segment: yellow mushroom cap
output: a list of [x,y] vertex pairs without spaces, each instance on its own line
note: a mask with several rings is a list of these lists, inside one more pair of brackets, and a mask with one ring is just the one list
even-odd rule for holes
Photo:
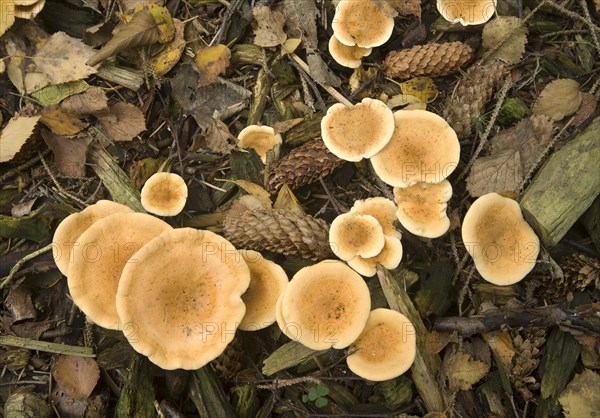
[[74,248],[73,261],[69,267],[67,280],[70,293],[75,303],[88,317],[94,323],[105,328],[114,329],[121,329],[119,318],[116,307],[115,298],[122,271],[126,265],[139,263],[136,253],[148,242],[165,231],[172,229],[170,225],[159,219],[148,214],[136,213],[118,213],[100,219],[90,226],[78,239],[79,245]]
[[385,43],[391,36],[394,26],[394,20],[391,14],[386,14],[383,9],[376,2],[369,0],[341,0],[338,4],[332,22],[332,28],[335,35],[341,43],[349,46],[356,45],[360,47],[367,48],[379,46]]
[[385,235],[393,236],[399,239],[401,238],[401,232],[394,226],[394,222],[397,220],[396,215],[397,208],[394,202],[384,197],[373,197],[361,200],[356,200],[350,211],[352,213],[366,215],[370,215],[376,218],[382,227],[383,231]]
[[180,213],[183,209],[187,200],[188,192],[187,185],[182,177],[174,173],[160,172],[153,175],[146,181],[141,191],[141,202],[144,209],[150,213],[161,216],[174,216]]
[[280,146],[282,142],[282,138],[280,134],[275,134],[273,127],[266,126],[250,125],[243,129],[238,135],[238,147],[245,149],[254,149],[264,163],[266,163],[267,153],[270,150]]
[[460,145],[456,133],[443,118],[431,112],[423,110],[401,110],[394,113],[395,129],[392,137],[388,144],[378,153],[371,158],[371,162],[376,173],[384,182],[394,187],[408,187],[418,182],[439,183],[452,173],[458,164],[460,155]]
[[360,274],[367,277],[373,277],[377,272],[377,264],[380,264],[387,269],[393,269],[397,268],[401,261],[403,254],[403,247],[399,238],[386,235],[384,247],[380,253],[374,257],[368,258],[357,256],[347,261],[348,265]]
[[405,316],[394,310],[380,308],[373,310],[370,314],[364,329],[361,334],[351,347],[355,352],[347,357],[347,363],[350,370],[359,376],[372,381],[382,381],[392,379],[401,375],[411,367],[416,355],[416,335],[414,326]]
[[335,35],[332,35],[329,41],[328,48],[331,55],[337,63],[345,67],[352,68],[358,68],[361,64],[361,59],[366,56],[370,55],[372,48],[363,48],[355,45],[351,46],[346,45],[340,42]]
[[244,316],[246,309],[241,297],[250,284],[250,271],[231,243],[212,232],[187,228],[179,228],[167,231],[149,242],[135,254],[138,263],[129,263],[123,271],[116,298],[117,307],[126,336],[136,351],[147,356],[154,363],[164,369],[198,369],[219,356],[233,339],[238,325]]
[[534,268],[540,248],[539,239],[533,230],[523,218],[519,204],[515,201],[495,193],[490,193],[480,197],[471,205],[464,218],[462,226],[462,239],[467,250],[473,258],[476,268],[484,279],[496,285],[511,285],[523,279]]
[[332,348],[341,349],[349,346],[359,336],[368,318],[371,303],[369,290],[364,279],[345,264],[336,260],[326,260],[311,266],[306,267],[297,272],[289,283],[282,297],[280,311],[281,320],[284,324],[282,331],[290,338],[314,350],[322,350]]
[[446,213],[447,203],[452,196],[452,186],[446,179],[439,183],[423,183],[419,182],[412,186],[404,188],[394,188],[394,194],[398,209],[396,213],[398,219],[403,226],[410,232],[421,237],[434,238],[439,237],[447,232],[450,226],[450,221]]
[[385,242],[383,230],[376,218],[370,215],[361,215],[348,212],[335,218],[330,227],[329,232],[329,243],[334,254],[342,260],[348,260],[358,255],[366,258],[375,256],[382,251]]
[[365,158],[370,158],[384,148],[394,133],[394,119],[393,112],[382,102],[376,99],[364,98],[362,102],[350,108],[338,103],[330,107],[321,122],[321,135],[324,143],[331,153],[342,159],[355,162]]
[[445,19],[452,23],[458,22],[465,26],[482,24],[486,22],[494,15],[496,7],[497,0],[437,0],[437,10]]
[[101,200],[79,212],[71,214],[62,221],[58,226],[54,234],[52,242],[53,255],[56,265],[63,275],[67,276],[69,266],[72,262],[73,258],[73,248],[78,245],[78,239],[82,233],[98,220],[113,214],[122,212],[133,213],[133,210],[126,206],[112,201],[105,200]]
[[238,250],[249,268],[250,274],[250,283],[248,288],[242,296],[242,300],[246,306],[246,312],[244,317],[239,325],[239,329],[246,331],[253,331],[265,328],[276,321],[276,314],[275,309],[277,301],[285,289],[288,283],[288,278],[286,273],[280,266],[273,262],[264,258],[260,253],[250,250]]
[[40,13],[44,7],[46,0],[39,0],[34,2],[28,1],[15,1],[15,7],[14,11],[15,17],[25,19],[32,19],[36,17],[38,13]]

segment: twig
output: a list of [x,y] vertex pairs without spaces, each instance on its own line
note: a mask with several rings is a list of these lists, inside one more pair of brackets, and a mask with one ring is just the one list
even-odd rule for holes
[[208,46],[221,43],[225,37],[231,23],[231,17],[236,10],[243,4],[244,0],[233,0],[230,5],[226,10],[220,27]]
[[580,0],[580,4],[582,9],[583,9],[584,14],[587,21],[586,23],[590,29],[592,37],[593,42],[597,53],[600,54],[600,44],[596,31],[593,30],[591,21],[592,22],[593,22],[587,5],[586,0]]
[[[0,176],[0,183],[15,175],[24,170],[29,168],[35,164],[40,161],[40,157],[38,156],[33,158],[25,163],[6,172]],[[40,153],[44,156],[51,151],[48,149]]]
[[1,289],[8,285],[12,280],[15,275],[24,264],[40,255],[52,250],[52,244],[48,244],[48,245],[37,250],[25,256],[16,263],[11,269],[8,275],[4,278],[0,284],[0,289]]
[[325,183],[323,179],[323,177],[319,177],[319,180],[327,196],[338,215],[342,213],[342,211],[338,203],[329,190]]
[[63,354],[84,357],[96,357],[91,348],[81,347],[49,342],[13,336],[0,336],[0,345],[10,346],[32,350],[48,352],[58,354]]
[[297,70],[300,74],[303,80],[309,85],[319,104],[319,106],[324,114],[327,113],[327,107],[320,93],[319,92],[315,82],[311,77],[299,64],[292,60],[289,61]]
[[583,17],[577,13],[571,11],[558,4],[553,1],[549,0],[545,0],[540,3],[542,4],[546,4],[557,10],[567,16],[575,20],[578,20],[584,23],[593,31],[600,31],[600,28],[591,21]]

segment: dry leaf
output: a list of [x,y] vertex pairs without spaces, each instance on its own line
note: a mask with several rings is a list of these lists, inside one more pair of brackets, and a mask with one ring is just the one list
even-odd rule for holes
[[66,136],[72,136],[78,133],[88,125],[80,120],[75,116],[67,113],[60,109],[57,105],[53,106],[47,107],[42,110],[40,122],[44,123],[48,127],[57,135]]
[[254,31],[255,35],[254,44],[263,47],[274,47],[282,44],[286,41],[287,37],[283,29],[285,22],[285,15],[281,12],[273,11],[267,6],[254,7],[253,12],[254,18],[257,26]]
[[386,3],[392,8],[400,15],[405,16],[411,15],[421,18],[421,4],[420,0],[385,0]]
[[4,36],[5,40],[4,45],[9,58],[7,62],[7,74],[10,80],[22,95],[27,95],[37,91],[49,84],[48,78],[37,66],[30,56],[34,55],[38,44],[42,44],[47,40],[42,38],[36,33],[30,34],[26,34],[21,38],[14,39],[13,32],[9,32]]
[[293,127],[302,122],[306,119],[302,118],[295,118],[293,119],[289,119],[284,121],[276,122],[275,122],[273,126],[274,134],[284,133],[286,132]]
[[162,76],[169,72],[179,61],[185,48],[186,42],[184,36],[184,30],[185,24],[177,19],[173,19],[173,23],[175,27],[175,35],[172,41],[166,43],[160,51],[150,59],[150,64],[152,67],[156,76]]
[[422,105],[424,110],[426,107],[426,103],[422,102],[418,97],[412,95],[406,94],[399,94],[390,98],[385,104],[391,109],[402,106],[407,106],[403,108],[408,110],[408,106],[417,105],[417,108],[421,108]]
[[461,352],[454,352],[444,358],[445,369],[447,374],[450,392],[455,392],[459,390],[468,390],[488,373],[490,369],[490,365],[478,360],[473,360],[467,353]]
[[164,0],[119,0],[118,2],[121,7],[122,10],[127,13],[128,12],[133,10],[138,7],[142,6],[149,3],[158,4],[156,5],[163,6],[164,4]]
[[0,134],[0,163],[10,161],[19,151],[33,132],[40,116],[27,117],[25,116],[16,116],[11,118]]
[[108,99],[104,90],[98,87],[91,87],[83,93],[74,95],[66,99],[60,104],[60,108],[67,113],[80,116],[91,114],[107,108],[108,106]]
[[541,93],[537,101],[533,107],[533,114],[546,115],[556,122],[575,113],[582,102],[583,96],[580,90],[580,86],[578,82],[571,79],[559,79],[553,81],[546,86]]
[[283,4],[283,8],[289,35],[294,38],[302,39],[306,48],[316,48],[318,40],[317,35],[317,24],[319,12],[315,4],[314,0],[284,0]]
[[229,67],[231,55],[231,52],[227,46],[222,44],[200,49],[196,54],[195,58],[195,62],[200,74],[198,81],[198,87],[200,87],[215,83],[218,79],[218,76],[223,73]]
[[417,97],[421,102],[425,103],[429,103],[433,101],[438,96],[439,92],[432,78],[426,77],[416,77],[404,82],[399,84],[403,94],[407,95],[411,95]]
[[593,115],[597,107],[598,101],[595,96],[585,91],[582,95],[582,101],[580,106],[574,116],[573,123],[574,126],[579,127],[587,120]]
[[220,120],[213,120],[215,122],[208,124],[205,134],[206,142],[207,147],[213,151],[228,155],[235,146],[235,137],[230,132],[226,124]]
[[426,333],[424,337],[424,346],[427,353],[432,354],[437,354],[441,352],[450,342],[457,342],[457,334],[455,331],[451,333],[449,332],[441,332],[431,331],[433,332]]
[[54,366],[54,377],[57,383],[64,391],[68,395],[79,399],[86,398],[91,394],[99,379],[100,373],[97,363],[94,359],[74,356],[60,355],[57,360]]
[[273,205],[274,209],[282,210],[289,213],[294,213],[300,215],[304,215],[306,214],[301,204],[286,183],[280,189],[277,195],[275,203]]
[[511,366],[513,357],[515,356],[515,350],[513,344],[512,339],[509,333],[505,331],[501,331],[503,332],[498,332],[486,334],[483,334],[484,339],[485,339],[489,346],[497,355],[501,361],[503,365],[507,368]]
[[80,137],[68,138],[55,134],[43,128],[41,133],[44,140],[55,156],[55,164],[58,172],[67,177],[73,177],[80,178],[85,177],[85,166],[88,148],[92,140],[89,135],[83,133]]
[[566,418],[592,417],[597,415],[600,410],[600,374],[586,368],[582,373],[575,376],[558,398],[559,401],[563,408],[563,411]]
[[93,49],[85,44],[79,39],[73,38],[63,32],[59,32],[52,35],[40,50],[34,55],[34,61],[40,69],[44,72],[48,79],[53,84],[59,84],[83,79],[98,71],[85,63],[94,53]]
[[14,0],[0,0],[0,37],[14,24],[15,20],[15,4]]
[[[373,78],[377,76],[377,68],[371,67],[366,70],[361,66],[354,70],[349,80],[349,85],[351,93],[356,92],[359,88],[364,87],[363,84],[368,80]],[[361,99],[365,97],[370,97],[372,90],[372,84],[362,90],[357,98],[357,99]]]
[[315,51],[307,50],[307,63],[309,67],[310,74],[315,81],[320,84],[324,84],[329,85],[335,87],[339,87],[341,84],[341,80],[336,74],[332,72],[326,64],[318,53],[315,53]]
[[144,115],[138,108],[131,104],[120,102],[112,106],[108,109],[97,112],[94,114],[98,119],[100,127],[108,137],[115,141],[130,141],[140,133],[146,130]]
[[492,21],[487,23],[484,27],[482,35],[482,44],[485,48],[492,49],[500,46],[492,55],[510,64],[515,64],[520,61],[525,51],[525,45],[527,41],[527,28],[519,18],[511,16],[500,16]]
[[251,182],[243,180],[227,180],[227,181],[235,184],[249,194],[258,200],[261,204],[266,206],[271,207],[270,194],[261,186]]
[[491,192],[516,191],[526,175],[535,164],[552,137],[553,124],[546,116],[533,116],[510,128],[501,132],[491,139],[491,156],[481,157],[475,160],[467,180],[467,189],[474,198]]

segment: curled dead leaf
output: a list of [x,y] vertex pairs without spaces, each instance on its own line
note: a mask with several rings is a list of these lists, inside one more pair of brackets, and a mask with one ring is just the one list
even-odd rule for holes
[[218,79],[218,76],[223,73],[229,67],[231,55],[231,52],[227,46],[222,44],[200,49],[196,54],[195,59],[196,65],[200,74],[198,81],[198,87],[200,87],[215,83]]
[[71,138],[67,138],[63,136],[57,135],[43,128],[41,133],[44,140],[55,156],[55,164],[58,172],[67,177],[71,177],[80,178],[85,177],[85,165],[87,157],[87,152],[92,140],[86,133],[79,136]]

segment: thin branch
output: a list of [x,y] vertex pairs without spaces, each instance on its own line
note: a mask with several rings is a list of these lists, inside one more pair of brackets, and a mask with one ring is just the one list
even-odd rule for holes
[[52,244],[48,244],[48,245],[37,250],[25,256],[16,263],[11,269],[8,275],[0,280],[3,280],[0,284],[0,290],[6,286],[11,282],[15,275],[25,263],[47,252],[52,250]]

